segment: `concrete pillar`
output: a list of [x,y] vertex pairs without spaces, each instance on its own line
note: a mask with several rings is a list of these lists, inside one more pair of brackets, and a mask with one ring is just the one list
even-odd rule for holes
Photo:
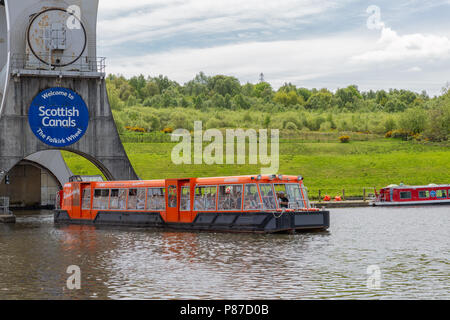
[[[66,150],[81,155],[97,166],[108,180],[129,180],[138,178],[129,161],[119,137],[111,111],[106,90],[104,61],[96,57],[96,31],[98,0],[4,0],[6,7],[0,6],[0,41],[5,37],[4,26],[4,17],[6,16],[7,55],[4,59],[5,42],[0,43],[0,52],[4,56],[0,60],[0,69],[7,70],[2,73],[4,89],[0,89],[2,96],[0,108],[0,180],[17,164],[24,159],[38,152],[45,152],[49,150]],[[89,118],[87,129],[76,143],[61,146],[53,146],[38,139],[36,133],[32,131],[28,117],[32,103],[36,97],[49,88],[63,88],[79,95],[87,107]],[[51,161],[44,161],[43,165],[51,171],[57,170]],[[74,20],[78,26],[73,28],[68,19]],[[52,39],[48,36],[60,32],[60,36]]]

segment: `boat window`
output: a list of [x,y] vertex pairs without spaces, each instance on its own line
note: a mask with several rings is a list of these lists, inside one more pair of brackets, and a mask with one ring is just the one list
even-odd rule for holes
[[85,210],[89,210],[91,206],[91,189],[89,188],[87,188],[83,190],[82,203],[82,209]]
[[128,196],[127,209],[136,209],[137,205],[137,189],[129,189],[128,192]]
[[199,211],[212,211],[216,210],[217,187],[218,186],[198,186],[195,190],[194,206],[194,210]]
[[106,209],[108,208],[109,192],[111,190],[107,189],[95,189],[94,192],[94,198],[93,205],[93,209]]
[[188,187],[182,187],[181,192],[181,197],[180,210],[183,211],[190,211],[190,188]]
[[110,196],[109,209],[119,209],[119,189],[112,189],[111,192]]
[[411,192],[400,192],[400,199],[406,200],[407,199],[411,199]]
[[115,210],[120,209],[124,210],[126,207],[126,202],[128,189],[112,189],[111,192],[109,205],[109,209]]
[[290,204],[289,208],[293,208],[297,209],[305,207],[304,206],[303,197],[300,188],[299,184],[287,184],[286,187],[287,194]]
[[165,210],[165,188],[149,188],[147,194],[147,209],[150,210],[154,210],[161,211]]
[[177,206],[177,187],[173,185],[170,185],[168,188],[168,207],[171,208],[176,208]]
[[301,188],[301,192],[303,193],[303,197],[304,201],[306,204],[306,208],[310,208],[311,207],[308,194],[308,191],[306,187],[302,185]]
[[220,185],[219,188],[219,201],[218,210],[241,210],[242,206],[242,185]]
[[277,203],[279,208],[289,208],[291,204],[291,200],[289,195],[287,192],[286,184],[274,184],[275,195]]
[[257,210],[262,208],[262,206],[259,195],[258,191],[257,186],[256,184],[247,184],[246,186],[245,184],[244,205],[244,210]]
[[275,210],[276,208],[276,204],[273,190],[271,184],[260,184],[259,187],[263,204],[263,208],[266,210]]
[[145,208],[146,190],[147,189],[140,188],[137,192],[137,205],[136,209],[140,210],[144,210]]
[[445,190],[437,190],[436,193],[437,194],[437,198],[447,198],[447,191]]
[[128,201],[127,208],[130,209],[141,210],[145,209],[145,189],[139,188],[141,189],[129,189],[128,194]]
[[430,196],[430,192],[426,190],[421,190],[423,191],[419,191],[419,198],[423,199],[425,198],[429,198]]

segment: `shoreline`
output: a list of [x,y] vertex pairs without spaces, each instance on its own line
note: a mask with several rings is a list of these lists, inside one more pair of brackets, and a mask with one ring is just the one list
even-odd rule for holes
[[323,202],[311,202],[311,205],[316,207],[317,208],[321,208],[323,207],[328,209],[329,208],[351,208],[366,207],[370,207],[369,202],[370,201],[356,200],[349,200],[347,201],[337,201],[339,202],[333,201],[327,202],[321,201]]

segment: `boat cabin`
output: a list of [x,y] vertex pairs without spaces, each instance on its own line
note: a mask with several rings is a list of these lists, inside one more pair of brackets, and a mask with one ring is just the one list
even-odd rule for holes
[[303,178],[299,176],[274,175],[266,176],[245,176],[210,178],[195,178],[140,181],[120,181],[114,182],[92,181],[74,181],[65,185],[60,195],[61,200],[60,208],[67,211],[72,219],[93,220],[99,212],[159,212],[164,222],[183,223],[192,223],[198,213],[220,212],[254,212],[308,210],[312,210],[308,197],[307,190],[303,184]]
[[450,203],[450,185],[441,185],[431,184],[427,186],[417,186],[395,185],[391,185],[380,190],[374,203],[374,205],[384,205],[407,204],[431,204]]

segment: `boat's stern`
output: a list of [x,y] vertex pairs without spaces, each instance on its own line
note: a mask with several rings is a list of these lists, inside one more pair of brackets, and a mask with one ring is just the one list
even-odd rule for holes
[[311,209],[309,210],[276,212],[272,213],[272,217],[268,221],[265,227],[266,232],[270,233],[299,231],[326,230],[330,227],[330,212],[322,209],[318,210]]

